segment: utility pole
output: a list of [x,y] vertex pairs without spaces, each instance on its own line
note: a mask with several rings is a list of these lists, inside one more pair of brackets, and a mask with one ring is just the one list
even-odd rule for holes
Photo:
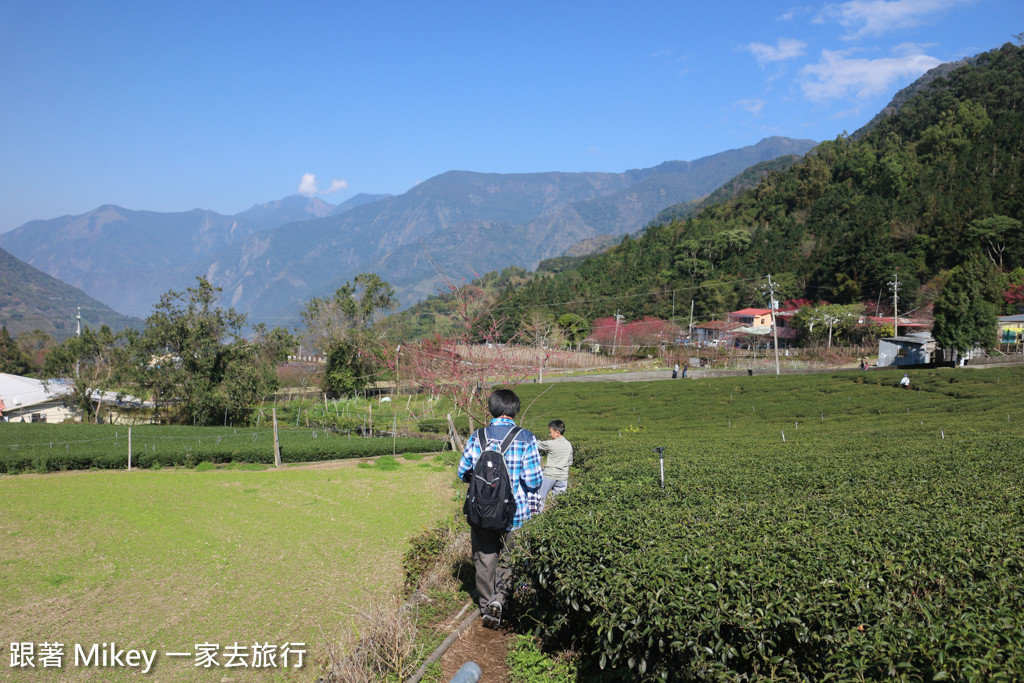
[[695,300],[691,299],[690,315],[688,331],[688,344],[692,345],[693,341],[692,335],[693,321],[694,301]]
[[617,349],[619,330],[619,326],[621,321],[625,316],[620,315],[618,308],[615,314],[616,323],[615,328],[613,346],[613,356],[617,356]]
[[893,318],[894,326],[894,337],[898,336],[898,285],[899,287],[898,278],[898,272],[894,276],[894,281],[890,281],[888,284],[893,288],[894,312],[894,320]]
[[776,285],[772,283],[770,273],[767,277],[767,285],[762,285],[762,289],[767,291],[769,299],[771,314],[775,363],[776,375],[780,375],[779,358],[778,349],[776,317],[775,313],[776,307],[775,289]]

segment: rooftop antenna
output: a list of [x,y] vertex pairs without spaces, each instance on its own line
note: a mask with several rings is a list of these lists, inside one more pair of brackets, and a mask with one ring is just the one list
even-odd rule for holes
[[[80,306],[77,307],[76,324],[76,337],[80,338],[81,334],[81,317]],[[76,358],[75,367],[75,375],[76,381],[80,378],[80,361]]]

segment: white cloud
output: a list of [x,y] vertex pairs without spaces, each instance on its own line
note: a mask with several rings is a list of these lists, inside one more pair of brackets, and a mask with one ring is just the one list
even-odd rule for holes
[[850,32],[847,38],[858,38],[885,34],[891,31],[919,26],[926,23],[935,15],[939,14],[955,6],[968,4],[974,0],[852,0],[838,5],[830,5],[815,19],[820,22],[828,19],[836,21]]
[[905,42],[891,48],[892,53],[897,56],[909,56],[923,54],[926,50],[936,46],[936,43],[923,44],[910,42]]
[[757,98],[745,98],[734,103],[734,106],[755,114],[759,113],[766,103],[763,99]]
[[343,190],[348,189],[349,186],[346,180],[342,179],[334,179],[331,183],[330,188],[323,193],[326,194],[332,194],[339,191]]
[[901,79],[915,78],[941,63],[939,59],[923,54],[903,54],[895,57],[875,59],[851,58],[848,52],[823,50],[819,62],[802,68],[800,72],[800,84],[807,99],[814,101],[822,101],[847,97],[867,97],[891,90],[894,82]]
[[812,8],[805,6],[796,6],[787,10],[776,18],[777,21],[792,21],[798,16],[810,11]]
[[304,173],[297,190],[299,194],[308,197],[314,196],[318,192],[315,175],[311,173]]
[[760,64],[784,60],[799,56],[805,53],[806,44],[799,40],[787,38],[780,38],[774,46],[769,45],[757,42],[748,44],[745,48],[752,53]]
[[315,174],[309,173],[305,173],[302,177],[297,192],[302,195],[308,197],[312,197],[317,194],[331,194],[343,190],[348,189],[348,184],[346,180],[342,179],[333,179],[329,188],[325,190],[320,190],[317,185]]

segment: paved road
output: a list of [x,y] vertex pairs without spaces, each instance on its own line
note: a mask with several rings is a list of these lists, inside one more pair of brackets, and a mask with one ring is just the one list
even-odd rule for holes
[[[593,374],[563,377],[545,377],[543,383],[574,382],[599,382],[618,381],[623,382],[665,380],[671,380],[672,370],[667,370],[623,372],[617,373]],[[750,370],[744,369],[689,369],[687,379],[692,379],[716,377],[733,377],[753,375],[758,376],[775,375],[774,366]],[[796,369],[782,369],[780,374],[789,375],[822,374],[840,371],[860,371],[856,366],[846,367]]]
[[[623,382],[665,380],[671,380],[671,369],[663,370],[596,374],[562,377],[545,377],[543,383],[574,382],[603,382],[616,381]],[[766,376],[775,374],[773,362],[766,366],[760,365],[754,369],[725,369],[691,368],[688,372],[688,379],[709,378],[715,377]],[[779,374],[788,375],[827,374],[837,372],[861,372],[859,366],[855,365],[821,368],[782,368]],[[1003,357],[970,364],[964,367],[977,369],[989,367],[1024,365],[1024,359]],[[897,366],[886,369],[899,370]]]

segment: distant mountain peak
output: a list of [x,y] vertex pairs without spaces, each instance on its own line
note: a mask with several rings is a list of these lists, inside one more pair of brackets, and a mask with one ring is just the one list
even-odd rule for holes
[[[506,266],[535,267],[540,260],[560,255],[577,242],[610,234],[626,234],[640,229],[664,207],[705,195],[766,155],[806,152],[814,143],[775,136],[746,147],[687,162],[671,162],[631,172],[542,172],[505,174],[452,170],[428,179],[399,196],[359,194],[335,207],[317,197],[294,195],[257,205],[232,217],[209,212],[176,214],[126,210],[106,205],[83,216],[36,222],[0,236],[0,245],[40,269],[81,289],[121,311],[143,317],[164,291],[192,286],[197,274],[204,274],[229,294],[237,310],[250,314],[250,323],[296,319],[303,303],[362,272],[377,272],[396,287],[406,304],[436,286],[438,267],[455,279]],[[499,236],[515,242],[512,252]]]

